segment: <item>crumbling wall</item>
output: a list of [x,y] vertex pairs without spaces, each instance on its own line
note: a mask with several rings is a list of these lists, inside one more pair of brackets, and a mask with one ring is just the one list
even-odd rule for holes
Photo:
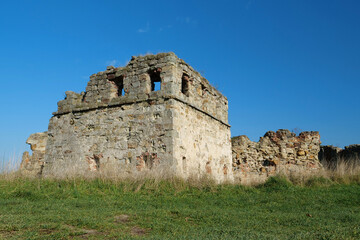
[[[67,91],[65,99],[58,102],[58,111],[54,115],[64,114],[76,111],[84,111],[115,106],[159,98],[171,98],[185,103],[217,119],[226,124],[228,123],[228,102],[226,97],[224,96],[196,71],[173,53],[172,52],[138,57],[133,57],[126,67],[116,67],[109,66],[106,71],[99,72],[90,76],[90,80],[87,85],[86,92],[78,93]],[[153,85],[154,82],[160,82],[160,90],[154,92]]]
[[178,71],[174,72],[176,84],[173,92],[177,94],[177,99],[188,104],[189,105],[218,120],[226,125],[228,124],[228,99],[224,96],[203,77],[196,71],[190,66],[184,62],[185,61],[180,60],[176,69]]
[[28,151],[24,152],[22,157],[22,161],[20,167],[20,169],[21,173],[27,176],[38,176],[42,174],[42,171],[44,163],[43,161],[44,159],[48,136],[46,131],[42,133],[35,133],[31,135],[30,136],[25,143],[29,144],[32,151],[32,155],[30,155]]
[[281,173],[289,174],[307,172],[318,169],[322,167],[318,159],[318,155],[320,148],[320,136],[318,132],[303,132],[296,136],[296,134],[286,130],[281,129],[276,132],[270,131],[260,138],[259,142],[251,142],[247,136],[241,136],[232,138],[232,155],[234,176],[239,179],[244,183],[255,181],[265,181],[269,176]]

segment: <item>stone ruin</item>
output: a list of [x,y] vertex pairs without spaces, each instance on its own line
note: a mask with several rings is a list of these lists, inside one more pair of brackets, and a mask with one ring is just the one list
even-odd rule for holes
[[26,143],[30,145],[32,151],[32,155],[30,156],[28,151],[24,152],[21,163],[20,168],[23,173],[27,175],[33,175],[40,176],[42,172],[42,169],[44,165],[44,159],[48,135],[47,137],[47,132],[43,132],[45,133],[37,133],[33,134],[27,139]]
[[276,132],[268,132],[257,143],[251,141],[245,136],[234,137],[231,141],[230,126],[228,122],[228,100],[196,71],[173,53],[160,53],[162,54],[133,57],[127,66],[115,68],[111,66],[105,71],[91,75],[85,92],[79,93],[68,91],[64,100],[58,102],[58,109],[50,120],[47,132],[32,134],[27,142],[33,151],[32,157],[28,152],[24,153],[21,171],[31,175],[50,176],[71,170],[79,174],[101,171],[106,168],[117,169],[131,169],[137,171],[152,171],[162,166],[169,172],[184,178],[207,175],[220,182],[238,179],[245,183],[253,178],[263,179],[283,171],[295,171],[299,169],[310,171],[321,167],[318,157],[320,146],[320,137],[318,132],[304,132],[297,136],[287,130],[280,130]]
[[301,174],[321,169],[322,167],[318,159],[318,154],[320,150],[320,136],[318,132],[302,132],[297,136],[288,130],[281,129],[276,132],[269,131],[257,142],[250,141],[246,135],[232,138],[232,155],[234,176],[244,183],[258,181],[264,181],[270,176],[278,174]]
[[50,120],[47,133],[42,134],[46,143],[46,150],[41,156],[34,152],[32,158],[25,152],[23,165],[26,169],[27,163],[41,162],[41,176],[51,176],[60,171],[66,171],[70,169],[74,172],[81,174],[87,171],[100,171],[105,168],[126,169],[134,169],[141,171],[151,170],[163,166],[166,170],[184,178],[208,174],[219,182],[226,180],[232,180],[230,127],[228,123],[228,100],[196,71],[173,53],[160,53],[162,54],[133,57],[127,66],[116,68],[111,66],[105,71],[91,75],[85,92],[79,93],[68,91],[64,100],[58,102],[58,109]]

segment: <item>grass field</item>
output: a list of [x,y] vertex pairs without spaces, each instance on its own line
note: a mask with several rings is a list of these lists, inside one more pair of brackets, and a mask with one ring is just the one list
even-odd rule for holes
[[150,180],[117,182],[106,180],[33,180],[18,178],[10,180],[0,179],[0,238],[7,239],[130,239],[134,238],[157,239],[360,239],[360,187],[359,183],[339,184],[323,178],[308,181],[307,186],[296,186],[282,178],[276,177],[271,179],[263,185],[255,187],[247,187],[236,185],[214,185],[210,183],[193,184],[178,180],[168,180],[160,181]]

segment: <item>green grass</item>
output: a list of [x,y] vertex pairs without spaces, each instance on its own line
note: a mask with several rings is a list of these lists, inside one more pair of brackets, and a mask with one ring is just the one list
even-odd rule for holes
[[107,180],[33,180],[17,178],[12,180],[0,180],[0,239],[122,239],[142,238],[149,239],[360,239],[360,184],[337,184],[321,179],[314,179],[305,187],[295,186],[283,178],[275,177],[268,180],[265,184],[255,187],[247,187],[236,185],[191,184],[179,180],[163,181],[157,182],[153,180],[112,182]]

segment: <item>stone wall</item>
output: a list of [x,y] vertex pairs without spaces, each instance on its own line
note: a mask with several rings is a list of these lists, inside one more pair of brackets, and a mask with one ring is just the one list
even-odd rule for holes
[[[98,109],[93,111],[73,113],[55,116],[50,120],[48,132],[49,137],[45,160],[47,165],[44,169],[44,175],[52,175],[59,171],[67,171],[83,173],[86,171],[95,171],[110,165],[113,167],[121,168],[128,164],[139,169],[152,166],[151,162],[157,159],[172,161],[172,122],[171,117],[173,114],[171,108],[167,108],[169,103],[162,98],[156,101],[135,103],[130,105],[123,105],[118,107]],[[145,163],[144,156],[152,156],[152,159]]]
[[174,130],[176,134],[174,138],[174,149],[175,159],[179,160],[178,166],[182,171],[184,177],[193,177],[207,175],[212,176],[219,181],[232,180],[233,178],[231,167],[231,144],[230,127],[210,117],[183,103],[175,101],[174,105],[176,117],[174,119]]
[[20,166],[20,170],[23,175],[32,176],[38,176],[42,174],[42,168],[43,170],[45,151],[47,143],[47,132],[43,132],[45,133],[37,133],[33,134],[27,139],[26,143],[29,144],[32,151],[32,155],[30,155],[28,151],[24,152],[22,157],[22,161]]
[[280,173],[291,174],[295,173],[310,172],[322,167],[318,159],[318,155],[320,148],[320,136],[318,132],[303,132],[296,136],[296,134],[289,131],[280,129],[276,132],[270,131],[260,138],[259,142],[250,141],[248,137],[242,136],[232,138],[232,155],[234,176],[242,182],[245,183],[255,181],[264,181],[270,176]]

